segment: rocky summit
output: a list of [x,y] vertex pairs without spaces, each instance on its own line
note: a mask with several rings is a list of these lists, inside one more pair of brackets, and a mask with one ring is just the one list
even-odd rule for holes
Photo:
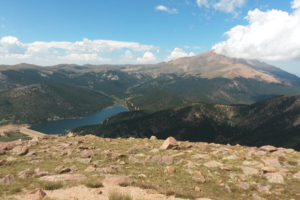
[[91,135],[83,136],[73,136],[46,136],[27,141],[19,141],[0,144],[0,199],[20,199],[24,200],[41,199],[77,199],[82,200],[111,199],[111,191],[117,191],[127,195],[132,199],[209,199],[213,200],[240,199],[251,199],[258,200],[263,199],[300,199],[300,153],[292,149],[278,148],[272,146],[248,147],[237,145],[233,146],[199,142],[194,143],[177,141],[173,138],[169,138],[164,141],[154,137],[142,139],[129,138],[125,139],[114,139],[100,138]]

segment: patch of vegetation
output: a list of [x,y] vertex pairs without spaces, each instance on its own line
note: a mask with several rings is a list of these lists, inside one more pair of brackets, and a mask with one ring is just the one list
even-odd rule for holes
[[99,188],[103,187],[103,183],[99,181],[89,181],[84,184],[84,185],[89,188]]
[[109,200],[133,200],[132,196],[127,194],[123,194],[119,192],[115,191],[113,193],[112,191],[109,195]]
[[46,181],[48,182],[44,181],[46,182],[41,182],[40,184],[42,189],[47,190],[55,190],[59,189],[63,187],[63,184],[60,182],[50,182]]
[[31,139],[30,137],[24,134],[17,131],[18,132],[8,132],[4,133],[4,136],[0,136],[0,142],[6,142],[13,141],[21,139],[22,140],[27,140]]

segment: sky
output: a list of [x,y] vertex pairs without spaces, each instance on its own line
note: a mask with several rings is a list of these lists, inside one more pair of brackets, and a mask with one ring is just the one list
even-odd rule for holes
[[84,64],[140,64],[155,63],[198,54],[211,50],[227,56],[251,59],[258,59],[280,67],[299,76],[300,72],[300,0],[162,0],[25,0],[0,0],[0,64],[32,63],[45,66],[63,63]]

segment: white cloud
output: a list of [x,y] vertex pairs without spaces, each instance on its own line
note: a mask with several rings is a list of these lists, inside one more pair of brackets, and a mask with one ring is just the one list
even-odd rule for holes
[[[63,41],[59,42],[55,41],[49,42],[38,41],[30,43],[23,43],[15,37],[7,36],[0,39],[0,56],[1,64],[14,64],[22,62],[44,65],[49,65],[63,63],[69,63],[84,64],[89,63],[91,64],[108,63],[114,62],[111,58],[106,58],[102,56],[107,53],[112,54],[116,52],[125,51],[126,58],[121,56],[119,57],[125,61],[128,61],[130,54],[150,51],[159,49],[157,47],[150,45],[146,45],[134,42],[125,42],[106,40],[93,40],[83,39],[82,41],[70,42]],[[118,59],[119,62],[123,61]]]
[[237,14],[236,11],[237,8],[240,8],[245,5],[246,1],[247,0],[196,0],[196,4],[201,8],[202,7],[207,7],[207,8],[211,7],[215,9],[216,10],[223,12]]
[[156,60],[156,58],[154,54],[148,51],[147,52],[146,51],[142,57],[137,58],[137,63],[145,64],[150,63],[154,63]]
[[188,53],[187,53],[180,48],[174,48],[174,49],[168,57],[167,60],[172,60],[177,59],[183,57],[187,57],[196,55],[192,52]]
[[196,0],[197,5],[200,7],[205,6],[205,7],[209,7],[209,5],[208,0]]
[[258,9],[253,10],[248,12],[248,16],[246,18],[248,21],[248,25],[243,26],[239,25],[234,27],[225,34],[229,37],[226,41],[217,44],[212,47],[215,51],[217,53],[233,57],[253,59],[272,60],[270,61],[281,60],[285,60],[300,59],[300,0],[294,0],[292,3],[293,12],[291,13],[279,10],[271,10],[264,12]]
[[247,0],[220,0],[220,1],[215,3],[213,6],[215,9],[223,12],[230,13],[235,13],[236,8],[240,8],[245,5],[246,1]]
[[163,5],[159,5],[155,7],[155,10],[160,11],[166,12],[170,14],[177,14],[178,13],[177,9],[173,8],[169,8]]

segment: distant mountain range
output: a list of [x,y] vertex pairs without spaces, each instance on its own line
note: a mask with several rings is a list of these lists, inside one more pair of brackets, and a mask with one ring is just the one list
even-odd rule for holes
[[0,65],[0,123],[37,123],[44,120],[75,117],[100,110],[107,106],[115,104],[125,105],[131,110],[144,110],[151,113],[157,111],[186,106],[200,102],[216,104],[250,104],[270,98],[282,95],[294,95],[300,93],[300,78],[273,66],[254,60],[234,59],[219,55],[210,51],[199,55],[151,65],[67,65],[63,64],[55,66],[43,67],[27,64],[21,64],[12,66]]
[[165,139],[169,136],[173,136],[178,139],[192,141],[201,141],[228,144],[237,144],[254,146],[271,145],[297,149],[300,150],[300,95],[287,97],[279,97],[250,105],[236,105],[232,106],[228,105],[197,103],[186,107],[176,108],[150,113],[143,111],[134,111],[122,113],[104,121],[103,124],[81,127],[71,130],[79,135],[92,134],[103,137],[133,137],[148,138],[153,135],[161,139]]

